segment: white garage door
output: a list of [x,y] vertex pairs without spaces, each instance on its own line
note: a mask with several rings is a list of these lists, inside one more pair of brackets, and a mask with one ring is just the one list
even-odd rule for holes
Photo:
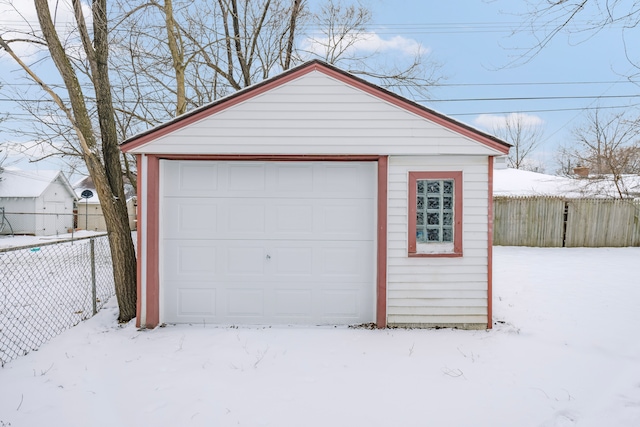
[[349,324],[373,322],[375,318],[375,294],[376,168],[374,162],[249,162],[161,161],[161,320],[171,323],[262,324]]

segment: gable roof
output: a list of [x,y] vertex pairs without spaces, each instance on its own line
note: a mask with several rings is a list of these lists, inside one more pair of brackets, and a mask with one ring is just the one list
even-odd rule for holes
[[171,120],[129,138],[121,143],[121,150],[127,152],[143,145],[155,139],[168,134],[221,111],[280,86],[290,81],[315,71],[320,72],[344,83],[392,104],[484,145],[504,154],[508,153],[511,144],[421,105],[320,60],[313,60],[268,79],[186,113]]
[[20,170],[5,169],[0,176],[0,197],[25,198],[34,198],[38,197],[54,182],[59,179],[72,197],[75,197],[75,193],[69,182],[61,171],[51,170],[26,171]]

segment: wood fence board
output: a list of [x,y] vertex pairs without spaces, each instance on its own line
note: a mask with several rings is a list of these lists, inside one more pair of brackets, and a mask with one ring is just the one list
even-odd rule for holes
[[530,197],[494,197],[494,245],[554,247],[607,247],[640,246],[640,201],[613,199],[565,199],[557,197],[534,196]]

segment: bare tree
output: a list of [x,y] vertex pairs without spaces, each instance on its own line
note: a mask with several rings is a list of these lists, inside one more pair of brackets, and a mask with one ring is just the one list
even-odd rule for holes
[[532,33],[536,40],[534,44],[519,55],[515,62],[527,62],[535,56],[559,35],[564,34],[579,36],[586,39],[603,29],[609,27],[616,27],[621,29],[621,34],[628,60],[636,69],[640,68],[638,61],[637,41],[634,34],[628,39],[631,30],[636,29],[640,21],[640,1],[636,0],[549,0],[541,1],[527,0],[528,7],[520,31]]
[[368,30],[372,17],[371,11],[361,4],[348,4],[341,0],[326,0],[312,17],[313,23],[317,31],[307,36],[306,53],[318,56],[325,61],[372,80],[378,84],[406,95],[414,95],[429,98],[431,89],[444,78],[440,73],[441,65],[429,57],[428,53],[418,44],[405,47],[411,51],[409,60],[397,58],[387,62],[383,60],[379,50],[372,50],[365,47],[371,44],[375,45],[376,34]]
[[[126,322],[136,316],[136,258],[128,222],[128,216],[124,191],[117,133],[112,100],[108,66],[108,55],[109,51],[106,0],[94,0],[92,6],[92,33],[88,29],[80,0],[71,0],[76,27],[74,32],[80,45],[83,56],[81,63],[69,55],[70,49],[65,49],[54,23],[47,0],[34,0],[39,27],[34,35],[28,41],[45,45],[63,83],[69,102],[64,101],[53,88],[37,75],[10,47],[11,40],[0,39],[0,47],[6,51],[33,81],[39,85],[52,100],[69,122],[74,134],[76,144],[95,185],[105,217],[113,262],[113,272],[119,308],[119,321]],[[86,97],[79,75],[86,72],[90,78],[92,97]],[[91,99],[95,100],[95,120],[86,102]]]
[[539,122],[530,122],[525,115],[514,113],[504,117],[504,122],[493,126],[492,133],[503,140],[512,144],[507,160],[508,166],[515,169],[519,169],[535,171],[540,171],[540,166],[532,162],[530,156],[539,145],[543,136],[544,130]]
[[[82,0],[71,0],[73,22],[67,33],[58,32],[50,11],[67,3],[34,0],[37,8],[38,24],[25,20],[21,35],[2,27],[0,47],[8,53],[49,99],[49,103],[35,103],[27,99],[21,105],[35,118],[28,127],[29,138],[50,147],[41,156],[63,156],[68,159],[81,158],[93,180],[105,211],[114,262],[114,271],[120,307],[120,321],[126,321],[135,315],[135,256],[128,227],[122,181],[124,175],[136,186],[136,168],[134,159],[120,154],[117,145],[118,141],[206,103],[244,88],[317,56],[326,57],[320,51],[306,49],[309,40],[323,41],[322,34],[336,34],[323,45],[331,52],[330,62],[371,79],[376,83],[402,91],[410,89],[423,94],[438,81],[437,68],[418,47],[407,64],[387,66],[376,60],[379,52],[358,53],[359,43],[373,36],[366,28],[371,17],[363,7],[339,7],[338,0],[323,0],[326,7],[310,11],[306,0],[214,0],[204,1],[178,0],[111,0],[107,10],[107,0],[92,0],[91,25],[85,19]],[[59,89],[39,76],[35,67],[10,48],[23,41],[41,47],[47,54],[47,60],[56,65],[63,88]],[[352,40],[351,48],[345,49],[342,40]]]
[[[137,122],[148,121],[145,125],[157,123],[258,82],[299,62],[296,41],[300,30],[304,28],[308,16],[304,0],[267,0],[251,1],[225,0],[198,2],[179,0],[134,0],[115,2],[114,17],[116,30],[113,34],[114,48],[124,53],[112,60],[112,68],[122,83],[122,110],[118,115],[129,113]],[[122,118],[121,122],[131,124],[128,118]],[[167,108],[175,102],[175,110]]]
[[585,123],[573,130],[574,142],[571,146],[563,148],[561,152],[568,170],[574,167],[587,167],[592,175],[592,181],[611,181],[619,198],[624,198],[628,192],[624,177],[630,174],[640,174],[640,118],[624,112],[605,114],[598,110],[596,110],[587,116]]
[[397,91],[425,94],[439,81],[439,65],[430,60],[416,42],[411,59],[394,61],[390,67],[379,60],[381,52],[361,49],[375,35],[367,30],[371,17],[370,11],[362,6],[346,6],[337,0],[324,0],[315,11],[308,8],[306,0],[258,0],[254,1],[222,0],[199,2],[180,0],[120,0],[115,2],[113,42],[115,49],[123,53],[112,60],[112,68],[123,89],[117,96],[122,110],[118,111],[119,121],[130,131],[137,126],[155,124],[260,81],[311,58],[318,57]]
[[4,167],[3,165],[8,156],[8,153],[7,153],[2,150],[0,150],[0,182],[3,178],[2,179],[2,174],[4,171]]

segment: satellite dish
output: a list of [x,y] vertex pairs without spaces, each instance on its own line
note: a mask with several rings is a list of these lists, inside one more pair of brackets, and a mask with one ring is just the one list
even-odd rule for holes
[[94,195],[92,191],[87,189],[88,190],[84,190],[81,194],[81,197],[87,199],[93,197],[93,195]]

